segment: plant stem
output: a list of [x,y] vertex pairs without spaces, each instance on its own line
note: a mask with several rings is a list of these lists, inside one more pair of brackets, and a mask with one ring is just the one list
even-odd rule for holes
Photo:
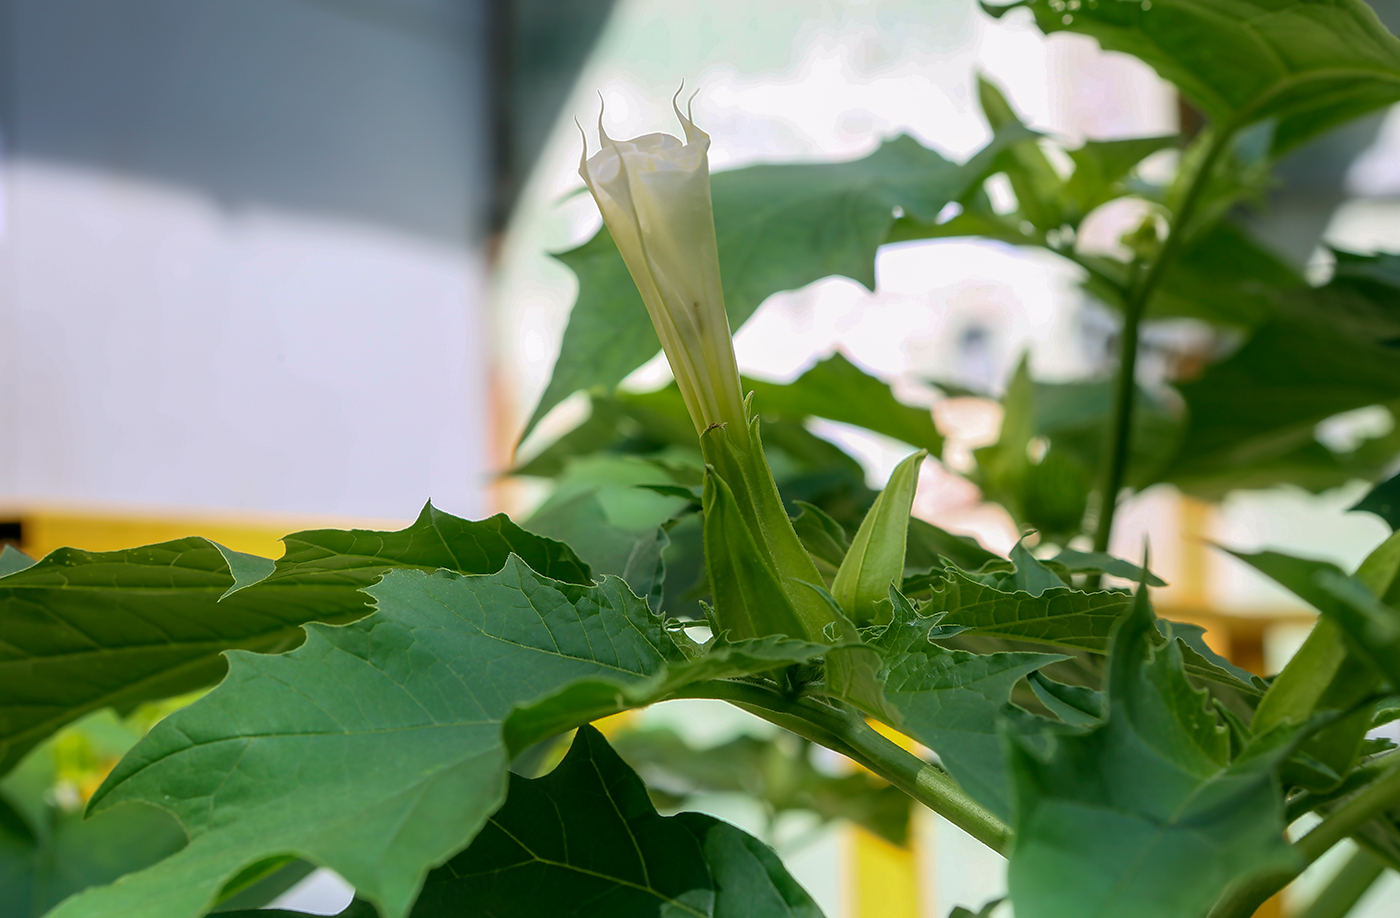
[[1296,842],[1295,847],[1309,865],[1341,840],[1351,835],[1379,814],[1400,806],[1400,764],[1397,764],[1328,814],[1315,828]]
[[1362,848],[1357,850],[1313,900],[1296,918],[1345,918],[1385,870],[1385,864],[1367,849]]
[[886,780],[995,851],[1006,855],[1012,832],[1000,819],[971,799],[944,770],[917,757],[877,732],[859,714],[808,698],[792,699],[753,683],[718,681],[691,686],[674,697],[703,697],[724,700],[803,737],[841,753]]
[[1220,156],[1226,148],[1233,131],[1224,130],[1212,138],[1158,254],[1145,271],[1137,271],[1137,281],[1130,285],[1124,304],[1124,324],[1122,336],[1122,351],[1114,398],[1112,422],[1108,437],[1106,461],[1100,495],[1101,505],[1094,543],[1095,551],[1105,552],[1109,548],[1118,495],[1124,486],[1131,443],[1132,418],[1135,406],[1136,372],[1141,322],[1151,298],[1166,271],[1176,259],[1185,240],[1186,230]]
[[1305,868],[1343,839],[1353,834],[1375,817],[1400,805],[1400,765],[1396,765],[1333,810],[1311,831],[1294,843],[1294,849],[1299,856],[1297,864],[1292,868],[1258,877],[1229,891],[1209,914],[1209,918],[1250,918],[1263,902],[1287,885]]

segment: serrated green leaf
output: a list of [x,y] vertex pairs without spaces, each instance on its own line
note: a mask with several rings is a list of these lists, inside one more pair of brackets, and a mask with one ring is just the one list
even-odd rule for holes
[[1024,539],[1017,541],[1010,554],[1010,559],[1015,569],[1006,580],[1003,587],[1009,591],[1024,592],[1036,598],[1042,597],[1047,590],[1064,588],[1069,585],[1064,581],[1050,568],[1043,564],[1024,547]]
[[1159,631],[1164,638],[1178,641],[1181,645],[1186,672],[1190,675],[1224,684],[1232,685],[1252,694],[1258,694],[1266,688],[1268,683],[1256,675],[1232,663],[1212,649],[1205,639],[1206,629],[1202,626],[1158,619]]
[[615,578],[593,587],[546,580],[513,556],[498,574],[478,576],[394,570],[369,590],[379,609],[368,618],[347,627],[309,626],[303,646],[284,655],[231,654],[229,675],[213,693],[163,721],[116,768],[93,799],[97,812],[126,801],[151,802],[175,813],[192,838],[181,853],[118,884],[88,891],[62,905],[54,916],[189,918],[203,913],[224,883],[246,865],[289,850],[337,871],[389,918],[405,915],[428,868],[462,849],[503,799],[508,752],[501,730],[512,710],[584,679],[613,681],[621,689],[662,673],[667,662],[684,662],[655,616]]
[[[769,295],[833,275],[847,276],[874,289],[874,258],[895,220],[895,208],[932,222],[947,203],[957,199],[990,173],[997,151],[1024,138],[1024,132],[1007,132],[994,138],[989,146],[965,164],[954,164],[906,136],[890,140],[864,159],[842,163],[763,165],[713,175],[710,184],[727,316],[732,329],[738,329]],[[552,376],[525,432],[573,391],[612,387],[661,349],[641,301],[610,237],[603,230],[586,244],[557,256],[579,276],[580,289]]]
[[997,16],[1014,7],[1029,7],[1043,32],[1075,31],[1095,38],[1106,50],[1123,52],[1142,59],[1218,122],[1238,127],[1267,119],[1276,119],[1271,148],[1276,155],[1345,120],[1400,99],[1400,41],[1390,34],[1362,0],[1237,0],[1228,4],[1204,4],[1191,0],[1155,0],[1147,5],[1135,0],[1104,0],[1083,4],[1072,11],[1038,0],[1023,0],[1008,7],[983,7]]
[[777,384],[744,378],[742,385],[745,391],[754,393],[753,408],[761,415],[775,414],[789,419],[802,420],[813,416],[851,424],[882,434],[937,455],[941,452],[943,439],[934,426],[931,413],[927,408],[915,408],[899,402],[886,384],[862,371],[839,352],[818,362],[790,384]]
[[260,587],[294,583],[299,586],[325,586],[354,591],[373,583],[389,568],[410,568],[425,571],[443,569],[471,575],[499,572],[509,556],[515,555],[533,570],[547,578],[577,584],[591,583],[593,574],[568,545],[527,532],[501,513],[480,521],[469,521],[440,511],[429,502],[413,525],[403,530],[388,532],[364,530],[314,530],[295,533],[284,538],[286,553]]
[[1058,735],[1034,745],[1011,736],[1016,802],[1016,843],[1009,866],[1010,897],[1020,918],[1171,918],[1203,914],[1229,885],[1257,873],[1293,866],[1295,856],[1283,839],[1283,799],[1275,771],[1289,752],[1288,737],[1278,731],[1261,738],[1231,762],[1229,738],[1202,694],[1191,687],[1184,673],[1176,641],[1156,648],[1156,628],[1144,590],[1114,636],[1106,682],[1108,717],[1102,726],[1084,735]]
[[1071,574],[1105,574],[1138,582],[1145,581],[1149,586],[1156,587],[1167,586],[1166,582],[1156,575],[1131,562],[1102,552],[1084,551],[1066,548],[1059,552],[1050,562],[1061,567]]
[[299,644],[306,621],[347,622],[368,614],[368,599],[359,591],[394,566],[482,573],[499,570],[513,551],[546,576],[587,583],[592,575],[567,546],[523,531],[503,515],[471,523],[426,506],[415,525],[398,532],[319,530],[288,535],[286,555],[277,563],[228,550],[199,537],[117,552],[55,551],[39,563],[0,579],[0,772],[13,765],[29,749],[65,723],[107,705],[125,712],[141,701],[177,695],[214,683],[226,671],[220,652],[234,648],[276,653]]
[[924,612],[928,614],[947,613],[943,623],[962,626],[972,634],[1104,653],[1113,625],[1132,602],[1131,595],[1118,591],[1081,592],[1064,586],[1047,589],[1038,596],[991,586],[958,571],[951,571],[941,587],[934,590]]
[[673,661],[650,678],[623,687],[609,679],[579,679],[553,693],[520,705],[514,710],[504,729],[506,744],[514,754],[531,744],[570,729],[581,721],[591,721],[625,710],[650,704],[685,686],[705,681],[762,674],[813,661],[830,650],[828,645],[810,643],[776,634],[760,638],[732,641],[716,638],[702,648],[693,648],[694,656],[682,662]]
[[1028,682],[1037,698],[1057,717],[1064,723],[1072,727],[1088,727],[1097,725],[1104,717],[1102,694],[1086,687],[1063,684],[1050,679],[1041,673],[1035,672],[1028,675]]
[[[553,495],[526,522],[533,532],[578,547],[579,555],[597,575],[612,574],[622,577],[636,594],[647,599],[655,611],[660,608],[665,577],[664,551],[669,543],[668,530],[691,508],[686,499],[657,493],[622,482],[607,482],[575,490],[572,481],[563,479]],[[648,472],[646,464],[636,461],[624,463]],[[611,465],[623,464],[608,457],[595,457]],[[649,471],[659,477],[661,473],[652,467]]]
[[935,751],[944,767],[973,798],[1004,820],[1010,814],[1010,786],[997,725],[1000,713],[1008,705],[1013,686],[1024,676],[1044,666],[1066,658],[1062,655],[1033,653],[998,653],[982,655],[944,648],[928,640],[936,619],[902,616],[869,644],[880,656],[878,677],[882,687],[883,716],[899,729]]
[[387,916],[405,916],[428,869],[462,849],[501,802],[511,753],[602,713],[654,701],[664,692],[698,679],[746,674],[810,658],[826,648],[778,638],[726,646],[688,660],[649,609],[616,578],[586,586],[547,580],[513,556],[499,573],[475,576],[395,570],[367,590],[378,603],[374,615],[345,627],[308,626],[306,643],[284,655],[232,654],[228,678],[208,696],[161,722],[114,770],[92,801],[97,812],[133,799],[170,809],[190,832],[191,844],[177,855],[116,885],[92,890],[62,905],[54,918],[141,916],[145,918],[189,918],[202,914],[225,883],[246,866],[287,851],[336,870]]
[[511,775],[508,799],[469,848],[429,875],[412,918],[457,918],[467,902],[474,912],[499,918],[536,918],[547,915],[605,918],[628,915],[687,916],[722,918],[820,918],[821,911],[764,844],[714,817],[689,812],[662,818],[651,805],[644,785],[592,727],[581,728],[563,762],[550,774],[533,780]]

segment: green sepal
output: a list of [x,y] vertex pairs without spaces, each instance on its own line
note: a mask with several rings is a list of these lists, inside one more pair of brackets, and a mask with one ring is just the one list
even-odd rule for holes
[[703,504],[706,565],[719,624],[737,637],[759,637],[776,633],[821,642],[824,628],[833,618],[827,605],[801,583],[822,583],[822,577],[792,525],[761,447],[757,418],[750,419],[748,442],[740,442],[723,426],[710,427],[699,438],[707,467]]
[[717,621],[722,629],[740,639],[753,638],[766,634],[803,634],[802,624],[784,591],[771,558],[756,542],[730,487],[711,467],[707,467],[707,477],[703,502],[705,521],[704,529],[705,561]]
[[865,516],[836,575],[831,591],[838,604],[857,625],[891,621],[891,612],[887,604],[891,584],[899,582],[904,568],[909,518],[921,465],[927,453],[921,449],[903,460],[892,473],[888,483]]

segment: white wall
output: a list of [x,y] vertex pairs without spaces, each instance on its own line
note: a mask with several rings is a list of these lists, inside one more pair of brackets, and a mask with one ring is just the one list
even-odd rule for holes
[[299,0],[0,0],[0,123],[7,146],[0,162],[0,502],[98,502],[411,518],[426,498],[463,515],[483,513],[488,450],[483,235],[489,178],[484,37],[477,0],[360,0],[336,4]]

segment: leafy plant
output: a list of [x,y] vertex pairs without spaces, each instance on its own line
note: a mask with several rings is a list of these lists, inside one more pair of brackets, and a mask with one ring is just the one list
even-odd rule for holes
[[[700,790],[746,791],[777,813],[801,807],[903,840],[912,799],[1007,857],[1010,903],[1020,918],[1244,916],[1347,837],[1364,847],[1314,909],[1342,915],[1385,868],[1400,869],[1400,755],[1367,733],[1400,715],[1400,535],[1385,541],[1355,572],[1271,553],[1243,557],[1319,610],[1318,626],[1283,672],[1264,680],[1212,654],[1196,629],[1155,618],[1148,567],[1106,554],[1124,492],[1164,481],[1202,497],[1286,482],[1317,490],[1383,474],[1400,450],[1395,431],[1338,451],[1315,436],[1318,422],[1363,406],[1400,407],[1400,277],[1395,256],[1338,253],[1332,279],[1313,286],[1237,222],[1280,156],[1340,122],[1400,99],[1400,44],[1359,0],[1021,0],[1043,31],[1073,30],[1149,63],[1208,118],[1199,135],[1091,142],[1070,150],[1030,130],[991,83],[979,93],[994,139],[962,165],[900,137],[855,163],[751,166],[709,179],[706,136],[684,115],[685,143],[659,135],[605,144],[583,171],[608,225],[564,258],[581,285],[554,376],[530,425],[574,390],[590,392],[592,417],[515,470],[555,481],[554,493],[530,521],[463,521],[430,507],[403,532],[321,531],[292,534],[281,560],[251,557],[195,537],[121,552],[58,551],[36,563],[7,548],[0,558],[0,904],[0,916],[188,918],[261,906],[316,865],[337,870],[357,891],[345,917],[598,915],[817,916],[818,909],[765,844],[707,815],[657,813]],[[1123,316],[1116,377],[1047,385],[1022,366],[1007,387],[1000,441],[977,452],[973,480],[1058,552],[1017,546],[1006,559],[909,515],[920,462],[944,445],[929,416],[838,355],[785,386],[740,379],[728,335],[770,294],[837,273],[873,286],[875,252],[887,242],[975,235],[1045,249],[1079,266],[1087,291]],[[613,747],[589,722],[681,697],[724,700],[791,733],[791,743],[738,742],[696,751],[672,734],[622,733]],[[1177,315],[1208,322],[1218,345],[1166,383],[1139,384],[1136,362],[1144,322]],[[806,429],[814,416],[865,427],[915,449],[877,496],[852,458]],[[1119,258],[1080,251],[1075,239],[1098,207],[1133,197],[1145,216]],[[652,394],[615,391],[615,384],[663,346],[678,382]],[[874,775],[823,773],[806,755],[819,744]],[[1172,181],[1150,185],[1137,167],[1165,149],[1179,156]],[[1393,478],[1359,505],[1395,524]],[[1001,174],[1015,191],[1012,210],[994,207],[985,183]],[[151,703],[208,690],[153,724]],[[876,722],[932,749],[932,762],[889,740]],[[572,730],[572,747],[552,771],[540,766]],[[1137,582],[1136,590],[1103,586],[1105,574]]]

